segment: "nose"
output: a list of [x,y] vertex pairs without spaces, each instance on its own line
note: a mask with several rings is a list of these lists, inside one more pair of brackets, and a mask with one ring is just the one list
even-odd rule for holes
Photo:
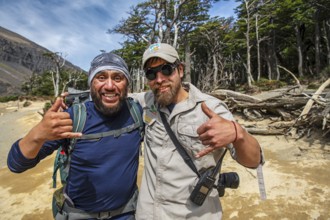
[[105,88],[110,90],[114,89],[114,81],[109,77],[105,82],[104,86]]
[[166,78],[167,77],[163,75],[161,71],[159,71],[156,73],[156,77],[155,80],[158,84],[159,83],[163,82]]

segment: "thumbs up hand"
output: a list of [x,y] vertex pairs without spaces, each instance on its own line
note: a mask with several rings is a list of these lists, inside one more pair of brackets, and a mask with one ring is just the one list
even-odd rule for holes
[[204,150],[200,151],[196,156],[198,158],[203,156],[211,152],[216,149],[223,147],[235,141],[237,137],[237,132],[235,126],[232,121],[225,119],[218,115],[210,109],[203,102],[201,106],[203,111],[209,118],[209,120],[202,124],[197,130],[199,137],[203,145],[208,146]]
[[65,108],[64,103],[62,98],[57,98],[55,102],[51,107],[45,114],[43,118],[36,128],[38,129],[39,137],[43,142],[49,140],[56,140],[66,138],[73,138],[80,137],[82,133],[76,133],[72,132],[73,127],[73,123],[70,117],[70,114],[66,112],[63,112],[62,108]]

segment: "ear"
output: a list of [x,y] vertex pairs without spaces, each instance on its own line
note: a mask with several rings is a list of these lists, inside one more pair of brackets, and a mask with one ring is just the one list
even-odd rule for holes
[[179,72],[179,75],[181,79],[184,77],[184,68],[183,64],[179,64],[179,66],[177,68]]

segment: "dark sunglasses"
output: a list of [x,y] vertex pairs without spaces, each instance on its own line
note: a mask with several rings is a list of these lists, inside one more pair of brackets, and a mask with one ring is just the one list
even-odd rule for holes
[[153,80],[156,79],[157,73],[160,72],[164,75],[166,76],[170,76],[174,71],[174,70],[177,66],[177,64],[174,64],[166,63],[159,66],[151,68],[147,68],[144,70],[146,78],[149,80]]

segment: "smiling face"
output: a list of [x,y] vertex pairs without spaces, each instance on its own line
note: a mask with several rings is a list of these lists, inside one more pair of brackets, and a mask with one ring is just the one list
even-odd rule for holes
[[109,70],[105,70],[96,74],[92,81],[91,86],[91,97],[94,102],[97,109],[103,114],[107,116],[112,116],[116,114],[121,108],[127,95],[128,86],[128,82],[124,74],[118,71]]
[[160,59],[153,59],[149,60],[146,65],[146,69],[154,69],[158,71],[154,80],[148,80],[148,84],[155,96],[156,102],[162,106],[166,106],[172,103],[177,103],[181,101],[186,98],[188,94],[181,85],[181,79],[183,76],[183,68],[180,63],[176,68],[173,68],[173,72],[169,75],[164,75],[159,67],[164,65],[166,62],[165,60],[158,58]]

